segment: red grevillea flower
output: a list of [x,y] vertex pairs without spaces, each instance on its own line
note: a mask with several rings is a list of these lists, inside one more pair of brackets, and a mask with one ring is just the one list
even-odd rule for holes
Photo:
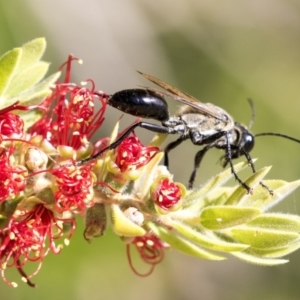
[[154,188],[152,188],[152,197],[155,204],[161,208],[167,210],[171,209],[177,206],[179,202],[182,197],[182,190],[181,186],[177,183],[173,182],[170,178],[161,178],[159,181],[154,184]]
[[122,142],[118,147],[116,151],[116,157],[115,162],[121,171],[122,172],[133,170],[140,168],[146,165],[160,149],[157,147],[148,147],[143,145],[136,136],[125,138]]
[[71,69],[72,60],[78,60],[69,55],[68,61],[60,68],[66,67],[65,81],[56,83],[52,94],[44,100],[41,106],[48,110],[43,116],[30,130],[30,134],[40,134],[55,146],[60,145],[65,145],[73,147],[76,150],[85,144],[99,128],[103,122],[106,105],[107,95],[101,92],[96,92],[93,80],[87,80],[92,85],[91,89],[70,83]]
[[91,170],[94,164],[84,165],[85,166],[75,167],[63,166],[54,170],[53,170],[52,174],[56,177],[56,181],[58,189],[54,196],[55,198],[57,210],[61,213],[65,211],[69,211],[80,214],[84,213],[86,209],[94,204],[92,200],[94,195],[93,190],[94,179],[92,175]]
[[15,114],[11,113],[2,113],[4,114],[0,114],[0,134],[7,137],[17,137],[15,138],[22,136],[24,131],[24,123],[23,119],[19,116]]
[[13,155],[14,147],[11,147],[7,150],[2,150],[2,153],[0,155],[0,204],[4,201],[9,197],[13,198],[18,195],[22,191],[23,191],[26,185],[26,181],[25,176],[27,172],[24,166],[13,166],[11,161],[14,161]]
[[[63,220],[55,218],[53,212],[45,207],[43,204],[37,204],[32,210],[19,212],[19,214],[12,217],[7,227],[0,231],[0,269],[3,280],[10,285],[16,286],[16,283],[9,282],[5,276],[5,269],[12,267],[16,267],[23,278],[29,285],[34,286],[30,281],[30,278],[37,274],[42,264],[44,258],[50,250],[53,254],[57,254],[61,251],[61,246],[55,246],[55,240],[63,236],[63,222],[71,223],[73,224],[70,236],[71,236],[75,228],[75,223],[72,219]],[[36,269],[31,275],[27,276],[23,270],[23,268],[28,261],[39,263]]]
[[[133,241],[129,245],[128,243],[126,247],[129,264],[134,273],[142,277],[149,276],[153,271],[156,265],[162,261],[164,257],[164,249],[170,246],[166,243],[161,241],[159,238],[152,234],[148,234],[140,237],[135,237]],[[137,271],[133,265],[131,257],[130,248],[131,244],[135,246],[135,247],[139,254],[142,260],[147,264],[151,266],[150,270],[146,273],[141,274]]]

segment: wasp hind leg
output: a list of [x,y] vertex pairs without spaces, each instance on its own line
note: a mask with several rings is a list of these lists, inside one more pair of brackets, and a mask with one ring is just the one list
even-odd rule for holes
[[173,149],[180,145],[183,141],[184,141],[189,137],[181,137],[176,140],[168,144],[164,150],[164,164],[167,168],[168,170],[169,168],[169,160],[168,153]]
[[212,145],[208,145],[196,153],[194,161],[194,168],[191,174],[189,181],[188,189],[192,189],[193,187],[194,182],[197,174],[197,172],[200,166],[202,160],[205,154],[209,149],[213,147]]
[[144,122],[139,122],[134,124],[125,131],[121,136],[117,138],[117,140],[112,143],[108,146],[101,150],[97,153],[85,159],[76,162],[76,165],[82,165],[97,158],[105,152],[109,150],[112,150],[119,146],[123,140],[131,134],[134,130],[134,129],[138,127],[146,129],[153,132],[167,134],[175,134],[177,133],[173,130],[167,127],[162,126],[155,124]]

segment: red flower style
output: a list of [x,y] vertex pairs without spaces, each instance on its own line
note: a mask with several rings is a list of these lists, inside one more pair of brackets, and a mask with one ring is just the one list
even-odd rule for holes
[[[135,274],[139,276],[144,277],[151,275],[154,270],[155,266],[163,260],[164,256],[164,249],[170,246],[166,243],[161,241],[159,238],[152,234],[146,234],[145,236],[135,237],[131,243],[126,245],[127,255],[130,267]],[[141,274],[137,271],[133,265],[131,257],[130,250],[131,245],[134,245],[140,256],[143,261],[147,264],[151,266],[150,270],[146,273]]]
[[182,196],[182,192],[178,184],[173,182],[168,178],[163,178],[162,180],[157,183],[153,192],[152,193],[152,197],[156,205],[166,210],[168,210],[175,206],[180,200]]
[[[52,94],[44,100],[40,106],[45,108],[48,111],[43,116],[30,130],[30,134],[39,134],[43,136],[55,146],[60,145],[65,145],[70,146],[77,150],[87,142],[98,129],[104,121],[104,115],[106,108],[107,95],[102,92],[96,92],[93,80],[88,80],[92,85],[91,89],[82,86],[78,86],[70,82],[72,60],[78,60],[69,55],[68,61],[60,68],[66,67],[65,81],[56,83]],[[95,103],[96,99],[99,103]]]
[[[52,211],[48,209],[42,204],[37,204],[32,210],[20,212],[17,216],[12,217],[7,227],[0,231],[0,264],[1,276],[6,283],[12,286],[16,286],[16,283],[10,282],[5,276],[5,269],[12,267],[16,267],[23,278],[30,286],[35,286],[30,282],[30,278],[37,274],[41,267],[44,258],[50,250],[53,254],[57,254],[61,251],[61,246],[56,246],[55,240],[63,236],[64,234],[63,227],[63,222],[73,225],[69,236],[69,239],[75,230],[75,221],[71,219],[62,220],[55,217]],[[27,276],[23,270],[23,268],[28,261],[33,262],[38,262],[38,265],[36,269],[31,275]]]
[[94,182],[91,171],[93,164],[90,164],[78,167],[73,167],[63,166],[57,169],[53,170],[52,174],[56,177],[56,182],[58,189],[54,196],[55,198],[57,210],[61,213],[65,211],[70,211],[76,213],[83,214],[87,208],[92,206],[94,204],[92,200],[93,195],[93,191],[92,187]]
[[26,178],[25,180],[26,168],[19,166],[12,166],[10,161],[13,161],[13,157],[14,147],[11,147],[7,150],[2,150],[2,153],[0,155],[0,204],[4,201],[9,197],[13,198],[13,197],[17,196],[20,192],[24,190],[26,185]]
[[140,168],[146,165],[154,156],[160,149],[157,147],[148,147],[143,145],[135,135],[131,137],[125,138],[117,148],[116,153],[116,157],[115,162],[122,172],[133,170]]

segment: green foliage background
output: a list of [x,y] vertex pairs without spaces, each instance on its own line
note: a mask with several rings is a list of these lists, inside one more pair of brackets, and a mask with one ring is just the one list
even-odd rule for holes
[[[124,1],[86,0],[45,1],[35,0],[0,0],[0,52],[3,53],[36,37],[45,36],[48,42],[48,49],[44,59],[52,62],[53,73],[71,52],[84,60],[84,66],[74,66],[74,79],[78,82],[87,78],[93,78],[98,88],[110,93],[139,85],[151,85],[134,72],[139,70],[162,79],[193,95],[204,102],[211,102],[226,109],[237,121],[248,124],[252,114],[246,100],[250,96],[255,104],[256,118],[252,131],[256,133],[269,131],[285,133],[300,138],[299,121],[300,101],[300,2],[291,0],[220,1],[188,0],[182,1],[166,0],[162,1],[132,0]],[[169,250],[165,260],[149,278],[142,279],[135,276],[128,267],[124,244],[110,232],[88,245],[82,238],[82,220],[79,220],[76,235],[60,255],[47,257],[39,274],[33,280],[38,283],[38,288],[34,290],[20,283],[18,289],[13,289],[0,282],[0,299],[144,299],[298,299],[300,254],[296,253],[289,256],[291,263],[282,266],[267,268],[249,265],[231,258],[224,262],[200,261]],[[274,165],[269,177],[286,180],[300,179],[299,156],[299,145],[286,140],[272,137],[259,137],[251,156],[260,158],[256,164],[257,168],[268,165]],[[171,170],[175,175],[176,181],[186,182],[192,167],[192,158],[197,149],[188,142],[171,153]],[[221,170],[218,160],[220,154],[215,150],[206,155],[196,183],[200,184]],[[299,214],[300,193],[296,191],[277,210]],[[109,109],[106,122],[98,136],[107,136],[121,113],[113,109]],[[151,138],[151,134],[141,130],[137,134],[146,142]],[[18,274],[13,270],[6,275],[19,282]],[[121,120],[124,127],[135,119],[127,117]],[[176,103],[171,103],[169,108],[175,113]]]

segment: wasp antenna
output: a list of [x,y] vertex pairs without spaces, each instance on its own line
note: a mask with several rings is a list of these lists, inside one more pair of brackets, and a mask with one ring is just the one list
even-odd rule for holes
[[255,137],[262,136],[276,136],[288,139],[298,143],[300,143],[300,140],[290,136],[283,134],[270,132],[266,132],[264,133],[260,133],[255,135]]
[[250,130],[254,123],[255,117],[256,114],[253,100],[250,98],[247,99],[247,100],[250,106],[252,114],[251,113],[251,118],[248,128]]

